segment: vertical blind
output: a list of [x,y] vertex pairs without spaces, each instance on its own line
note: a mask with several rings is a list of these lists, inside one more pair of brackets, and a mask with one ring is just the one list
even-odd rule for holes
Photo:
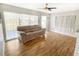
[[66,32],[71,33],[77,32],[75,31],[77,30],[79,25],[78,26],[79,22],[78,19],[75,19],[79,17],[75,15],[70,15],[68,16],[53,16],[51,19],[51,23],[52,21],[51,26],[51,30],[62,32]]

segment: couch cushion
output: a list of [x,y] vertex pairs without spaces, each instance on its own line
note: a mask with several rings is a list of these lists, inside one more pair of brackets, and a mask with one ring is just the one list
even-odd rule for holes
[[28,35],[38,33],[40,32],[40,30],[38,31],[31,32],[25,33]]

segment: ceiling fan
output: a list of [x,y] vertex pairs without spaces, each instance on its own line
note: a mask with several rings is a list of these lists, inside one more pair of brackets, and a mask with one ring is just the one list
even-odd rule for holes
[[48,3],[46,3],[44,8],[39,8],[42,9],[50,11],[53,9],[56,9],[56,7],[48,7]]

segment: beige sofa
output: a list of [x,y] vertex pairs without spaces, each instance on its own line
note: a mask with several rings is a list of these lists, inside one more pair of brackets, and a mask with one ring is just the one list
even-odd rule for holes
[[25,43],[40,36],[45,34],[45,29],[42,29],[41,26],[37,25],[33,25],[31,26],[19,26],[17,27],[17,31],[19,31],[20,36],[20,40],[24,43]]

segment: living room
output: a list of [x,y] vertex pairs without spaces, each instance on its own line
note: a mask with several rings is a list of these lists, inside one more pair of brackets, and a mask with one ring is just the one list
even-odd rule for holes
[[2,35],[4,39],[5,43],[5,48],[4,50],[5,56],[70,56],[79,55],[79,43],[78,45],[79,39],[79,19],[78,21],[79,17],[79,4],[72,4],[74,3],[70,4],[56,3],[47,3],[31,4],[21,4],[16,3],[10,4],[11,3],[7,4],[0,4],[1,8],[1,17],[2,21],[1,22],[3,31],[0,32],[3,32],[3,35]]

